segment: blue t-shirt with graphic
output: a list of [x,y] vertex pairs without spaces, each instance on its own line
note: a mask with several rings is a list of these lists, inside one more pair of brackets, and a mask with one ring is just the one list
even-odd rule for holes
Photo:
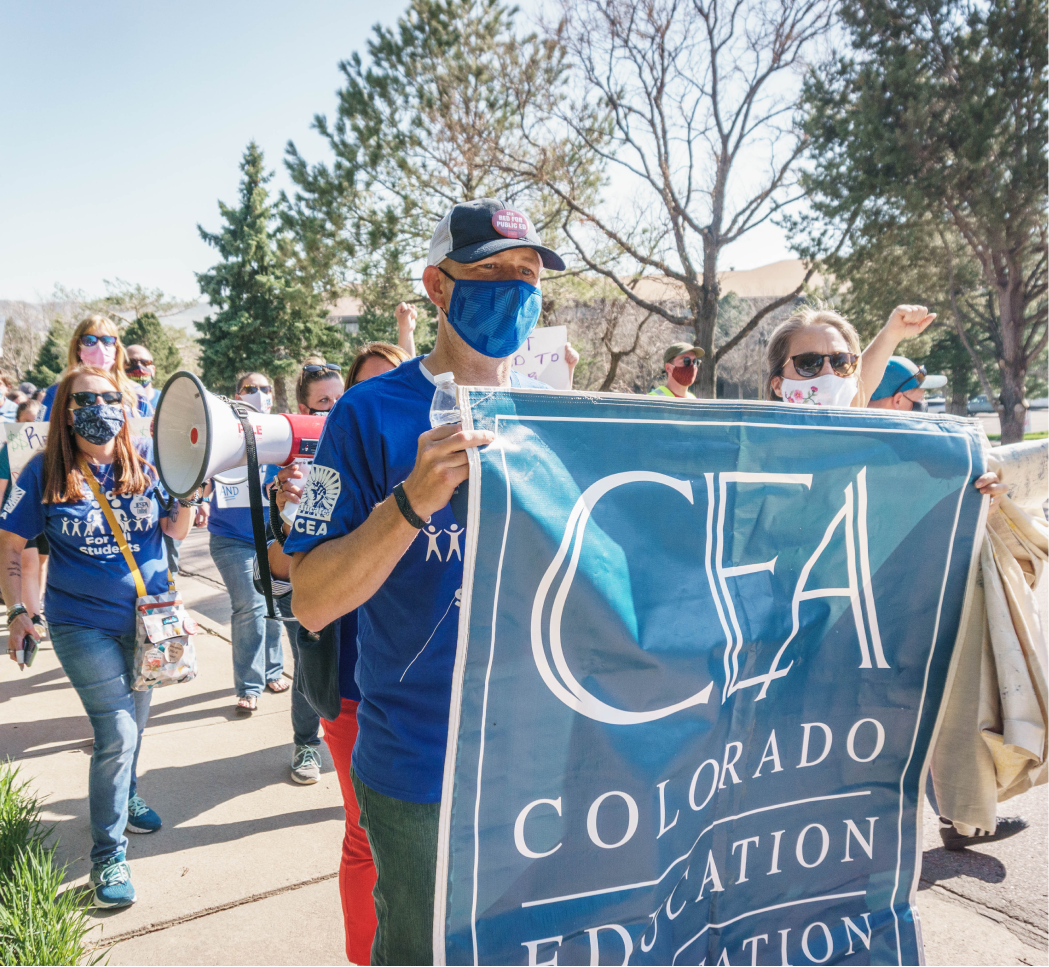
[[[68,503],[42,503],[44,454],[38,453],[28,462],[11,488],[11,495],[0,517],[0,528],[30,540],[43,532],[51,545],[45,607],[49,622],[95,628],[116,636],[135,631],[135,602],[138,594],[135,582],[104,513],[85,482],[86,498]],[[168,515],[157,499],[169,502],[166,494],[149,467],[145,470],[151,482],[143,495],[115,495],[112,490],[114,483],[111,464],[92,467],[104,497],[108,499],[140,570],[149,594],[164,594],[168,589],[168,562],[159,521]],[[151,462],[151,444],[144,441],[138,449],[145,460]]]
[[[208,521],[208,529],[210,533],[243,541],[254,545],[254,536],[252,526],[248,484],[246,480],[246,468],[226,472],[225,477],[245,481],[237,484],[223,484],[215,480],[211,481],[213,489],[210,501],[210,511]],[[264,523],[268,525],[269,517],[269,499],[266,488],[275,479],[280,468],[274,465],[264,465],[259,467],[260,481],[262,485],[262,504]]]
[[[462,583],[465,533],[448,506],[437,512],[413,542],[379,590],[357,610],[359,654],[356,677],[361,696],[358,712],[359,731],[353,754],[353,767],[366,785],[389,797],[426,804],[440,801]],[[302,552],[355,530],[414,468],[419,435],[430,429],[429,412],[435,386],[417,358],[352,387],[341,397],[326,421],[291,535],[284,544],[286,553]],[[545,384],[511,373],[512,385],[545,388]]]

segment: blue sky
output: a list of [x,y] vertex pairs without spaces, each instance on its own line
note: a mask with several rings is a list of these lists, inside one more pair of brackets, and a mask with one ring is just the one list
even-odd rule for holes
[[[166,5],[125,0],[0,2],[0,298],[33,300],[50,292],[56,282],[98,296],[104,279],[123,278],[188,299],[199,297],[194,275],[214,262],[214,253],[198,238],[197,222],[212,230],[220,225],[216,200],[235,201],[242,150],[252,137],[264,148],[268,167],[277,169],[276,188],[285,183],[281,164],[285,143],[292,138],[312,161],[324,156],[324,143],[309,129],[314,113],[332,114],[341,77],[336,64],[363,46],[375,20],[392,23],[406,5],[401,0],[380,4],[346,0],[305,0],[296,4],[271,0],[188,0]],[[749,268],[790,256],[777,229],[767,229],[747,239],[746,250],[724,255],[724,267]]]
[[361,48],[375,20],[394,21],[406,4],[331,0],[283,3],[271,0],[159,3],[0,0],[0,298],[31,299],[50,291],[55,281],[101,295],[103,278],[122,277],[189,298],[199,295],[193,274],[214,262],[214,253],[198,237],[196,223],[218,228],[217,199],[235,201],[239,160],[248,141],[254,137],[264,149],[269,167],[280,169],[285,143],[292,138],[312,159],[321,156],[323,142],[309,130],[314,113],[333,113],[340,76],[336,64]]

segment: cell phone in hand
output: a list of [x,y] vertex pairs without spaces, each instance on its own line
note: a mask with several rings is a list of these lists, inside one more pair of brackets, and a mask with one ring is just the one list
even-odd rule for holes
[[27,634],[24,639],[22,648],[16,650],[16,661],[26,667],[30,667],[35,659],[39,647],[36,639],[31,635]]

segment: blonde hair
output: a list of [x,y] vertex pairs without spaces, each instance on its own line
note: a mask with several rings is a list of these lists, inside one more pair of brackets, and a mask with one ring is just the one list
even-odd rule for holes
[[[849,347],[850,352],[861,358],[861,343],[856,329],[841,314],[820,305],[802,307],[774,330],[766,348],[766,371],[765,392],[767,400],[774,401],[780,398],[773,391],[772,378],[783,375],[783,371],[790,354],[790,344],[795,333],[810,326],[823,325],[832,327],[842,335]],[[861,370],[862,360],[858,359],[854,376],[858,378]]]
[[127,355],[121,340],[118,325],[104,315],[96,314],[84,318],[77,326],[70,341],[68,352],[67,368],[60,378],[64,378],[68,374],[83,364],[79,356],[81,337],[95,329],[99,334],[116,336],[114,361],[111,372],[114,377],[118,388],[133,400],[137,399],[138,385],[126,376]]
[[384,342],[371,342],[361,347],[353,361],[346,375],[344,389],[347,390],[358,381],[360,371],[367,359],[375,357],[383,359],[389,363],[395,368],[401,363],[407,361],[411,358],[406,351],[395,345]]

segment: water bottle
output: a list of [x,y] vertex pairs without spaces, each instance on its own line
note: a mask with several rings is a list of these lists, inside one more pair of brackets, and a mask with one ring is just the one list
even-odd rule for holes
[[[456,386],[453,373],[443,373],[435,377],[436,386],[430,410],[430,418],[431,428],[449,424],[453,425],[461,422],[461,413],[457,403]],[[454,517],[461,526],[465,527],[467,515],[468,485],[460,484],[454,491],[450,502]]]
[[457,424],[461,422],[461,414],[458,406],[456,393],[457,389],[454,380],[454,374],[450,372],[435,376],[436,387],[430,409],[430,419],[431,429],[442,425]]

